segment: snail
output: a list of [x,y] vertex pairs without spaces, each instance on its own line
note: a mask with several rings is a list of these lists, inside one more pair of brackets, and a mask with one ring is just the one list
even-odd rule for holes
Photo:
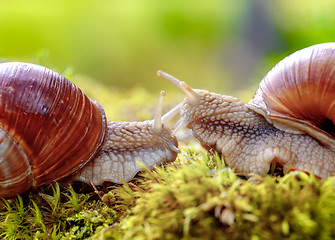
[[184,126],[192,130],[193,134],[205,148],[211,148],[222,154],[227,165],[241,175],[249,176],[255,174],[263,176],[267,174],[272,163],[282,165],[284,174],[291,169],[310,172],[322,178],[335,175],[335,43],[324,43],[308,47],[292,54],[282,60],[270,71],[266,75],[260,83],[253,97],[248,103],[244,103],[236,98],[202,90],[192,89],[189,85],[162,71],[158,71],[157,75],[166,78],[176,85],[186,96],[183,102],[174,108],[174,113],[179,109],[181,117],[176,131]]
[[122,179],[129,182],[142,168],[137,162],[142,162],[146,167],[151,168],[158,164],[175,160],[178,152],[178,143],[171,130],[162,120],[161,111],[164,93],[161,94],[157,111],[154,120],[139,122],[129,122],[107,121],[102,107],[96,102],[90,99],[75,85],[60,74],[42,66],[27,63],[11,62],[0,64],[0,197],[11,197],[24,192],[31,187],[35,188],[72,175],[68,181],[78,180],[85,182],[91,181],[96,185],[109,181],[120,184]]

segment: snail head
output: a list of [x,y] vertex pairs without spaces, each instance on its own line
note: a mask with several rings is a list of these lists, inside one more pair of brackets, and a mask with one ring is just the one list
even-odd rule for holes
[[163,116],[163,119],[166,121],[171,118],[179,112],[180,112],[181,117],[177,123],[174,129],[174,134],[183,127],[195,121],[197,121],[201,118],[210,115],[208,106],[212,105],[213,101],[215,103],[217,97],[223,96],[219,94],[214,94],[206,90],[193,89],[186,83],[162,71],[158,71],[157,75],[162,77],[168,80],[180,89],[186,96],[183,102],[179,104]]

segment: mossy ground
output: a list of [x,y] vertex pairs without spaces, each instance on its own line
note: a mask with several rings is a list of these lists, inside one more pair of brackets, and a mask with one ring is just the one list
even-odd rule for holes
[[146,170],[129,183],[119,186],[109,186],[110,191],[101,198],[92,190],[88,192],[79,188],[74,189],[70,186],[61,189],[57,183],[41,188],[11,200],[2,200],[0,215],[0,237],[4,239],[331,239],[335,238],[335,178],[321,180],[302,172],[292,172],[282,176],[269,175],[263,178],[254,176],[252,180],[241,178],[223,164],[221,157],[198,150],[184,148],[175,163],[157,168],[153,171]]

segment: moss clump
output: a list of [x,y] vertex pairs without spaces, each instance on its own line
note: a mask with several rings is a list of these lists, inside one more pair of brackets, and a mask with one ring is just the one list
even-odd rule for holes
[[302,172],[291,172],[283,177],[269,175],[263,178],[255,176],[250,180],[242,178],[226,167],[219,156],[196,150],[182,149],[177,161],[166,166],[156,168],[153,172],[147,169],[130,183],[126,183],[121,187],[115,187],[100,200],[95,193],[86,194],[76,193],[71,186],[61,191],[58,185],[54,184],[50,187],[40,189],[12,200],[3,200],[0,206],[0,238],[5,239],[335,239],[335,178],[319,180]]
[[202,155],[193,155],[189,152],[184,152],[178,162],[165,168],[158,168],[155,173],[148,171],[144,174],[145,179],[136,186],[126,183],[122,188],[113,191],[114,195],[118,200],[115,208],[123,208],[127,215],[115,226],[108,231],[110,238],[121,239],[331,239],[335,237],[335,181],[333,177],[323,181],[319,181],[314,177],[302,172],[288,174],[283,177],[267,176],[263,178],[254,176],[254,181],[243,180],[230,170],[226,168],[218,156]]
[[1,239],[85,239],[91,236],[101,228],[106,227],[114,223],[117,219],[117,215],[115,211],[107,207],[103,202],[91,199],[90,195],[77,194],[71,186],[61,192],[59,185],[55,183],[51,185],[51,193],[41,193],[42,189],[39,191],[29,193],[29,196],[25,196],[26,203],[21,196],[10,200],[3,200],[0,209],[0,235]]

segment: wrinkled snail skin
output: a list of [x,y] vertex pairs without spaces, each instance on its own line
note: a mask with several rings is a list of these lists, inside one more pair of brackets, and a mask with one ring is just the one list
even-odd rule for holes
[[335,43],[326,43],[313,46],[299,51],[285,58],[274,67],[261,82],[252,100],[246,104],[233,97],[218,94],[203,90],[192,89],[185,83],[164,72],[159,71],[158,75],[169,80],[185,93],[186,97],[179,107],[181,118],[178,129],[183,126],[190,128],[195,136],[203,146],[212,148],[224,155],[227,165],[239,173],[244,175],[255,174],[264,175],[268,172],[272,161],[284,165],[284,172],[291,167],[303,171],[310,171],[321,177],[327,177],[335,174],[335,140],[334,136],[335,108]]
[[88,183],[92,182],[94,185],[99,185],[106,181],[122,184],[121,180],[128,181],[132,179],[139,171],[143,170],[141,166],[138,162],[141,162],[145,166],[150,169],[164,162],[171,162],[175,160],[179,152],[177,139],[173,135],[171,129],[162,121],[161,112],[165,92],[161,92],[161,94],[155,116],[154,120],[149,120],[142,122],[131,122],[107,121],[107,131],[104,143],[99,151],[94,158],[90,161],[73,176],[69,179],[72,181],[80,181]]
[[102,184],[105,180],[116,183],[122,183],[120,179],[127,181],[131,180],[142,168],[137,162],[141,162],[145,166],[150,169],[164,162],[170,162],[175,160],[179,151],[176,138],[172,137],[172,131],[163,123],[161,133],[154,132],[153,128],[153,121],[146,121],[142,122],[108,122],[108,132],[103,146],[94,159],[89,162],[70,179],[88,183],[90,180],[96,185]]
[[137,162],[141,162],[149,168],[162,163],[172,161],[176,158],[178,151],[176,138],[172,136],[172,131],[161,121],[161,111],[164,92],[161,93],[159,104],[154,120],[142,122],[117,122],[107,121],[102,107],[96,102],[90,99],[76,86],[60,74],[44,67],[27,63],[11,62],[0,64],[0,197],[12,197],[25,191],[32,187],[37,187],[75,174],[72,180],[91,181],[95,184],[100,184],[105,181],[120,183],[120,178],[129,181],[137,172],[143,170]]
[[322,144],[307,134],[293,133],[282,131],[269,122],[261,115],[251,110],[242,102],[235,98],[200,90],[196,92],[201,96],[199,104],[195,109],[185,101],[181,108],[181,114],[183,118],[188,119],[187,127],[192,129],[194,136],[204,145],[214,149],[224,155],[227,165],[235,170],[238,174],[247,175],[251,173],[260,175],[264,175],[268,173],[271,163],[275,162],[284,166],[284,172],[291,167],[301,170],[307,171],[311,171],[318,176],[325,177],[335,174],[334,160],[335,158],[335,152]]

